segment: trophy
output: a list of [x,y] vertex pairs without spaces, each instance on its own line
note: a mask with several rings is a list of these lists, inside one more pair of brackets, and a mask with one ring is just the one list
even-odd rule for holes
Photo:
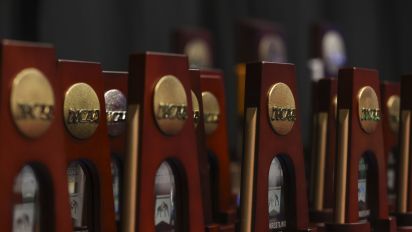
[[389,217],[387,201],[386,163],[384,154],[381,118],[379,77],[377,71],[363,68],[348,68],[339,70],[338,87],[338,102],[337,147],[334,185],[335,189],[334,215],[333,222],[326,223],[326,231],[381,231],[396,231],[396,221]]
[[68,201],[65,155],[63,139],[63,125],[59,121],[62,116],[61,111],[61,106],[58,101],[60,90],[59,82],[56,77],[55,56],[55,50],[51,45],[7,40],[1,40],[0,55],[1,100],[1,126],[0,135],[3,141],[0,154],[0,182],[2,186],[0,193],[0,200],[1,230],[17,232],[48,231],[61,231],[68,232],[72,231]]
[[208,30],[200,28],[180,28],[174,31],[172,39],[172,45],[174,52],[178,53],[182,53],[187,55],[189,60],[189,64],[191,68],[209,68],[213,66],[213,50],[212,35]]
[[123,214],[122,212],[123,231],[204,231],[205,229],[201,195],[202,191],[198,156],[196,155],[198,151],[193,117],[189,116],[192,111],[191,84],[187,57],[182,55],[147,52],[143,54],[132,54],[130,60],[128,89],[128,146],[125,160],[124,201]]
[[111,231],[116,231],[114,210],[114,206],[111,170],[111,163],[108,134],[105,114],[104,93],[104,86],[101,67],[99,63],[60,60],[57,64],[57,75],[61,84],[61,88],[64,93],[61,98],[63,101],[63,117],[66,130],[64,138],[68,166],[67,169],[68,187],[73,227],[73,231],[96,231],[100,230]]
[[204,121],[204,117],[202,97],[200,83],[201,71],[197,69],[191,69],[190,71],[191,91],[192,105],[194,124],[197,139],[198,157],[202,191],[202,203],[204,215],[204,222],[206,227],[206,231],[224,231],[222,227],[215,222],[213,215],[213,208],[212,191],[213,187],[211,181],[211,177],[213,177],[211,163],[206,150],[205,132]]
[[399,136],[400,154],[397,160],[397,167],[398,171],[396,177],[397,181],[396,206],[395,213],[397,220],[399,231],[412,231],[412,204],[411,200],[412,193],[411,189],[410,154],[411,154],[410,147],[411,115],[412,103],[410,95],[410,89],[412,85],[412,75],[402,76],[400,88],[401,88],[400,115],[400,132]]
[[123,172],[124,158],[126,151],[126,134],[127,98],[126,100],[127,92],[128,73],[124,72],[113,72],[103,71],[104,91],[107,124],[110,146],[112,181],[113,188],[114,204],[116,221],[119,229],[121,218],[121,211],[120,206],[122,205],[121,200],[121,192],[123,180],[122,175]]
[[212,190],[214,215],[219,222],[225,224],[233,224],[236,220],[236,201],[235,196],[231,191],[230,166],[230,158],[228,144],[228,137],[225,102],[226,103],[224,87],[223,72],[216,70],[202,70],[200,73],[204,119],[204,124],[206,136],[206,147],[211,166]]
[[388,196],[390,211],[392,211],[395,209],[396,201],[396,162],[399,156],[398,140],[399,126],[400,98],[400,83],[384,82],[380,85],[381,90],[382,100],[381,104],[383,107],[383,116],[382,121],[383,125],[384,147],[385,160],[387,163],[387,180]]
[[242,169],[242,179],[240,231],[309,231],[308,208],[303,151],[300,128],[299,111],[296,94],[295,71],[294,65],[264,62],[247,64],[246,73],[244,148],[244,155]]
[[[281,26],[276,23],[268,21],[256,19],[243,19],[236,22],[236,38],[235,42],[236,48],[236,62],[237,64],[235,68],[236,76],[237,88],[236,92],[237,96],[237,110],[238,116],[235,120],[237,125],[236,151],[234,159],[235,162],[232,165],[233,180],[239,180],[241,175],[241,169],[239,164],[243,153],[242,149],[244,142],[243,143],[244,107],[245,89],[246,67],[246,62],[256,61],[287,62],[287,50],[285,34]],[[234,191],[239,196],[240,188],[239,183],[233,181]]]
[[339,69],[345,65],[347,60],[346,50],[344,40],[341,31],[335,26],[331,24],[327,23],[320,23],[312,25],[311,30],[311,58],[308,65],[311,71],[311,75],[313,80],[317,80],[324,77],[337,77]]
[[245,74],[246,62],[255,61],[266,61],[283,63],[287,61],[287,50],[285,38],[285,34],[282,28],[279,24],[273,22],[255,19],[245,19],[237,22],[236,27],[236,62],[239,64],[236,66],[237,82],[238,112],[241,117],[243,117],[244,109],[243,111],[244,103],[245,79]]
[[312,102],[315,104],[314,111],[314,148],[312,153],[311,178],[310,193],[311,191],[310,217],[310,221],[314,223],[319,227],[324,227],[324,222],[333,220],[333,201],[334,197],[333,193],[334,189],[334,168],[335,162],[336,140],[337,98],[337,79],[333,78],[324,78],[315,83],[316,87],[315,97]]

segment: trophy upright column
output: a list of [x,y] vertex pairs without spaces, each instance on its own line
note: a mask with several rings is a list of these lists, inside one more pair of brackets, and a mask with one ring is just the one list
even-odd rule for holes
[[244,152],[242,167],[242,181],[240,231],[244,232],[255,231],[282,231],[286,230],[297,231],[309,231],[314,229],[309,227],[309,219],[303,151],[301,140],[299,106],[297,102],[295,72],[294,65],[265,62],[247,64],[246,73],[245,117]]
[[62,115],[62,105],[59,100],[61,92],[60,81],[56,76],[56,61],[55,50],[53,46],[46,44],[6,40],[2,40],[0,46],[0,138],[0,181],[1,185],[0,196],[1,231],[54,231],[71,232],[72,228],[67,188],[66,165],[66,152],[64,148],[64,125],[61,121]]
[[388,215],[386,183],[387,175],[383,144],[380,99],[380,85],[377,71],[363,68],[348,68],[339,70],[338,87],[338,125],[336,162],[335,171],[335,192],[334,217],[333,222],[326,224],[326,231],[380,231],[396,231],[396,221]]

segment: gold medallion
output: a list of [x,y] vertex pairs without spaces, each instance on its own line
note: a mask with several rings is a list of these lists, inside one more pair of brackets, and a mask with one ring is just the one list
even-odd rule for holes
[[286,47],[282,38],[278,35],[274,34],[264,36],[260,41],[259,44],[259,59],[262,61],[279,62],[281,63],[286,62],[286,51],[285,47]]
[[175,135],[180,132],[184,125],[188,116],[187,107],[187,98],[184,87],[180,81],[175,76],[171,75],[166,75],[161,78],[157,83],[154,89],[153,106],[154,114],[157,124],[159,128],[164,134],[169,135]]
[[362,129],[367,133],[373,133],[375,130],[381,118],[380,114],[380,110],[378,98],[373,88],[369,86],[365,86],[359,90],[358,95],[358,111],[359,119]]
[[120,90],[116,89],[113,89],[106,91],[104,95],[105,99],[106,112],[108,131],[109,135],[113,137],[121,135],[125,130],[126,126],[127,110],[127,101],[125,96]]
[[201,39],[193,39],[187,43],[184,49],[184,53],[188,56],[190,67],[195,68],[210,67],[211,65],[211,59],[210,55],[209,48],[205,40]]
[[330,30],[325,33],[322,39],[322,55],[325,69],[329,73],[334,75],[338,74],[339,69],[346,63],[346,54],[345,45],[343,39],[341,35],[338,31],[334,30]]
[[192,102],[193,116],[194,124],[195,128],[197,128],[200,118],[200,109],[198,100],[194,92],[192,90],[191,92]]
[[89,85],[85,83],[76,83],[69,88],[66,92],[64,102],[64,119],[65,125],[67,129],[75,138],[82,139],[86,139],[92,136],[96,130],[99,125],[100,117],[100,103],[97,95],[93,88]]
[[386,105],[387,106],[389,115],[388,116],[389,124],[391,129],[394,133],[398,133],[399,127],[400,115],[399,117],[400,111],[400,97],[397,95],[393,95],[389,97],[389,98]]
[[297,116],[296,113],[295,102],[293,94],[289,86],[280,82],[275,84],[269,89],[268,94],[268,115],[269,121],[274,131],[280,135],[286,135],[291,131]]
[[210,135],[212,133],[217,129],[219,121],[220,110],[219,103],[217,99],[213,93],[206,91],[202,93],[203,110],[204,116],[204,121],[205,131],[206,135]]
[[35,68],[26,68],[17,74],[13,81],[10,99],[10,106],[12,115],[15,123],[20,132],[30,138],[36,138],[43,134],[49,127],[54,118],[54,106],[55,102],[53,90],[48,80],[42,72]]

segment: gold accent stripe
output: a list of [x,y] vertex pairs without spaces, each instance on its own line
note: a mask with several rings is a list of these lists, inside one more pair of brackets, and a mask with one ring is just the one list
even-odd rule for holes
[[341,224],[345,223],[346,201],[346,192],[347,178],[348,146],[349,124],[349,116],[350,112],[349,109],[340,109],[338,117],[339,117],[338,133],[338,144],[337,165],[336,174],[335,211],[335,222]]
[[324,199],[324,191],[325,169],[326,156],[327,138],[327,125],[328,113],[322,112],[317,114],[317,140],[316,157],[316,161],[315,165],[317,166],[314,171],[315,171],[314,188],[314,210],[322,210],[324,206],[323,207]]
[[122,229],[123,232],[132,232],[136,231],[137,203],[137,194],[138,188],[137,184],[138,178],[138,160],[139,132],[139,105],[129,105],[128,110],[128,126],[127,128],[128,132],[127,151],[124,164],[124,182],[123,203],[122,218],[123,222]]
[[255,146],[256,130],[257,108],[247,108],[246,114],[245,131],[245,150],[242,171],[243,173],[242,188],[241,217],[241,232],[249,232],[253,231],[252,226],[253,204],[253,193],[254,179],[255,157]]
[[314,113],[312,119],[312,139],[311,144],[312,144],[311,148],[310,171],[310,181],[308,186],[310,186],[309,191],[309,195],[311,202],[313,202],[315,197],[314,198],[315,189],[313,186],[315,181],[316,175],[315,171],[317,158],[316,155],[317,150],[317,146],[316,146],[318,138],[317,139],[318,122],[317,117],[318,119],[318,113]]
[[410,156],[409,158],[410,134],[410,123],[411,111],[401,111],[402,118],[402,122],[401,141],[400,140],[401,146],[401,156],[399,162],[400,163],[399,178],[400,180],[398,200],[398,211],[401,213],[407,213],[407,200],[408,182],[409,164]]

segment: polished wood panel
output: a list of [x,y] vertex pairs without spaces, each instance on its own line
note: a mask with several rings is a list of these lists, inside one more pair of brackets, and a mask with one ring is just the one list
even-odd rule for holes
[[223,73],[217,70],[201,70],[201,92],[210,92],[217,98],[219,105],[219,116],[217,128],[211,134],[206,135],[207,149],[210,155],[216,156],[217,161],[215,170],[218,170],[216,187],[217,192],[216,195],[217,199],[214,199],[217,203],[214,210],[214,213],[218,220],[224,223],[233,223],[236,218],[236,207],[235,198],[231,191],[230,166],[230,160],[228,138],[227,118],[226,109],[226,98],[224,86]]
[[89,138],[80,140],[72,136],[67,129],[65,132],[64,140],[67,157],[67,166],[74,161],[86,161],[89,170],[92,178],[92,192],[93,196],[92,209],[93,221],[89,230],[94,231],[116,231],[114,208],[114,203],[112,187],[111,164],[110,150],[105,113],[104,86],[102,75],[101,65],[97,63],[88,62],[59,60],[57,64],[57,76],[60,82],[62,90],[59,103],[63,105],[64,97],[66,92],[73,84],[80,83],[85,83],[91,86],[97,94],[100,105],[100,109],[99,124],[94,134]]
[[[312,201],[310,214],[311,222],[320,223],[327,221],[332,221],[333,217],[334,181],[334,172],[336,145],[337,101],[337,79],[333,78],[323,78],[316,83],[315,92],[315,96],[313,102],[316,106],[314,110],[314,116],[316,121],[315,126],[315,132],[313,135],[315,138],[314,148],[312,156],[312,171],[313,181],[311,184]],[[324,136],[323,141],[319,141],[320,139],[319,127],[320,123],[325,123],[326,129]],[[319,163],[319,154],[322,149],[325,153],[323,160]],[[321,162],[324,164],[320,167]],[[315,175],[317,171],[319,175]],[[321,174],[323,177],[319,178]]]
[[[124,127],[124,131],[120,134],[115,136],[111,136],[109,132],[110,153],[112,160],[112,165],[117,165],[118,170],[119,174],[119,181],[118,185],[119,189],[118,209],[119,211],[116,216],[117,227],[120,231],[122,222],[121,218],[122,207],[123,203],[122,192],[124,178],[123,177],[124,165],[124,161],[126,150],[126,122],[120,122],[125,124]],[[127,102],[127,97],[128,85],[127,87],[128,79],[128,72],[103,71],[104,91],[106,92],[112,90],[119,90],[123,94]]]
[[400,85],[401,91],[400,121],[399,134],[400,153],[398,158],[397,173],[397,203],[394,215],[396,216],[399,227],[399,231],[412,231],[412,192],[411,188],[412,184],[410,160],[411,153],[410,146],[411,142],[410,138],[411,126],[410,120],[412,107],[411,88],[412,84],[412,75],[410,74],[402,76]]
[[[295,66],[291,64],[284,64],[264,62],[247,64],[246,75],[245,117],[248,121],[248,115],[249,109],[257,109],[256,114],[256,135],[248,138],[248,133],[245,133],[245,145],[249,142],[255,145],[249,147],[245,147],[245,154],[249,151],[255,155],[253,169],[249,176],[246,169],[249,162],[245,155],[242,170],[242,182],[241,205],[246,202],[245,195],[247,191],[251,191],[253,196],[251,203],[251,218],[241,218],[241,223],[247,220],[251,220],[251,228],[245,228],[242,224],[241,231],[268,231],[269,222],[268,203],[268,191],[269,169],[274,158],[279,157],[284,161],[283,165],[285,196],[287,230],[300,231],[307,231],[312,229],[309,226],[309,217],[305,173],[304,169],[303,146],[301,141],[300,120],[300,113],[297,94],[295,74]],[[280,82],[286,84],[291,90],[295,101],[297,118],[293,126],[287,135],[280,135],[274,131],[270,124],[268,108],[268,93],[273,84]],[[249,177],[252,180],[251,189],[243,188]],[[242,205],[241,213],[243,217],[246,208]],[[246,126],[245,132],[249,129]]]
[[143,54],[131,54],[129,69],[130,73],[128,85],[129,89],[128,93],[129,111],[131,104],[140,108],[138,118],[140,127],[137,135],[138,152],[130,155],[137,157],[138,172],[137,187],[137,206],[135,215],[128,215],[135,218],[135,228],[129,228],[133,231],[155,231],[154,217],[155,213],[155,201],[154,182],[157,169],[163,161],[171,161],[176,164],[177,176],[175,176],[177,184],[180,190],[178,197],[182,207],[178,212],[182,213],[177,224],[184,231],[201,231],[205,229],[202,205],[201,185],[196,140],[196,134],[193,125],[193,117],[187,117],[182,129],[178,134],[171,136],[166,135],[160,131],[153,114],[153,99],[154,87],[159,79],[166,75],[174,75],[183,84],[187,98],[187,112],[192,112],[192,105],[190,89],[190,74],[188,68],[187,56],[179,55],[147,52]]
[[[128,88],[127,84],[128,80],[128,73],[126,72],[118,72],[104,71],[103,74],[104,86],[104,90],[105,92],[109,90],[116,89],[123,93],[126,98],[127,98],[128,94]],[[126,152],[126,131],[120,135],[116,136],[109,136],[110,148],[111,154],[115,154],[120,157],[122,161],[123,160],[125,152]]]
[[204,214],[206,230],[209,231],[220,231],[219,225],[214,223],[212,208],[212,192],[210,176],[210,161],[209,161],[206,149],[206,142],[204,124],[204,119],[203,104],[200,83],[201,71],[194,69],[190,69],[190,75],[191,89],[196,96],[199,104],[199,116],[197,126],[195,126],[197,140],[199,167],[201,180],[202,190],[202,202]]
[[[393,115],[390,112],[387,104],[389,100],[392,96],[396,96],[400,97],[400,83],[390,82],[382,82],[380,87],[381,87],[382,102],[381,103],[383,118],[382,116],[384,143],[384,149],[385,159],[388,171],[388,173],[391,168],[395,179],[394,183],[394,190],[390,190],[388,185],[388,199],[389,207],[390,211],[394,211],[396,203],[396,194],[395,192],[397,187],[396,184],[396,159],[397,161],[399,156],[398,137],[399,131],[394,131],[391,127],[390,120],[397,120],[395,119],[389,118]],[[391,152],[393,157],[389,157]],[[389,163],[394,161],[395,164]],[[390,161],[389,159],[395,159]],[[399,123],[399,117],[398,120],[398,125]],[[389,173],[388,174],[389,179]]]
[[[60,83],[56,76],[55,50],[52,46],[45,44],[30,43],[7,40],[2,40],[0,50],[1,89],[0,105],[1,109],[0,120],[0,139],[1,143],[0,160],[0,181],[1,185],[0,198],[1,231],[12,231],[13,221],[13,187],[15,178],[25,164],[31,164],[40,178],[40,190],[42,195],[40,202],[43,211],[41,221],[42,231],[61,231],[68,232],[72,230],[67,187],[66,162],[63,138],[64,125],[60,121],[62,117],[62,104],[58,101],[61,93]],[[55,98],[54,119],[47,131],[38,138],[30,139],[18,131],[10,111],[10,102],[11,86],[16,75],[22,70],[31,67],[40,70],[47,78],[53,89]]]
[[[396,222],[388,214],[386,183],[387,178],[385,157],[383,145],[382,124],[381,120],[377,121],[377,125],[375,131],[370,133],[366,133],[361,126],[359,119],[358,100],[359,91],[365,86],[369,86],[375,91],[380,105],[380,84],[377,70],[358,68],[347,68],[339,70],[338,87],[338,119],[342,120],[343,115],[347,112],[347,144],[342,143],[345,141],[343,134],[337,134],[338,145],[335,170],[335,218],[333,223],[326,223],[326,231],[369,231],[372,229],[375,231],[392,231],[396,230]],[[359,220],[358,192],[358,183],[359,161],[366,154],[368,154],[368,168],[367,181],[368,189],[367,200],[370,211],[370,215],[367,220]],[[343,191],[338,187],[345,184],[339,178],[346,178],[346,184]],[[342,198],[346,202],[341,209],[337,203],[342,202]],[[347,159],[341,157],[341,154],[346,154]],[[342,162],[348,163],[341,169]],[[339,153],[342,149],[348,152]],[[340,213],[344,221],[340,221]]]

